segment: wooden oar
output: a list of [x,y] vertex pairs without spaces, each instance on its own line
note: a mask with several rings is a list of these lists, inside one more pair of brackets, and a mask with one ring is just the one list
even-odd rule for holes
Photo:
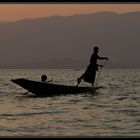
[[97,82],[101,73],[102,69],[105,65],[107,61],[104,61],[104,63],[98,73],[97,77],[95,81],[95,84],[92,85],[95,86],[93,85],[97,86]]

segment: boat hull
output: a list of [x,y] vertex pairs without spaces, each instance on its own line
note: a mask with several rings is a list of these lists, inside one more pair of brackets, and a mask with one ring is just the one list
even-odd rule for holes
[[25,89],[34,94],[40,96],[51,96],[65,94],[65,95],[68,94],[75,94],[88,92],[92,92],[92,93],[101,88],[102,87],[80,87],[72,86],[62,85],[56,84],[46,83],[35,81],[25,79],[21,78],[19,79],[12,79],[11,81]]

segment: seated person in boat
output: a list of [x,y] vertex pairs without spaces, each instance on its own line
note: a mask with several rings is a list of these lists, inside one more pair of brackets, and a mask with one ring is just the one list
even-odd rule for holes
[[41,77],[41,81],[44,83],[49,83],[53,81],[51,80],[47,81],[47,76],[46,75],[42,75]]

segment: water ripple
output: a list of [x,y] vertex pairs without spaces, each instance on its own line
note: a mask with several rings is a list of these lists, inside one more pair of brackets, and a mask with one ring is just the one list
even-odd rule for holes
[[[47,74],[49,79],[53,79],[54,83],[73,85],[77,84],[76,83],[76,77],[79,77],[83,71],[67,70],[45,69],[27,69],[22,70],[0,70],[1,77],[0,84],[0,136],[28,136],[26,135],[35,136],[101,136],[135,136],[140,135],[140,108],[139,104],[140,94],[140,70],[130,69],[107,69],[102,72],[100,78],[99,76],[98,85],[105,87],[98,91],[94,94],[88,94],[72,95],[42,98],[38,98],[26,96],[21,95],[25,92],[25,90],[14,84],[9,79],[20,78],[28,78],[28,79],[40,81],[40,76],[43,74]],[[90,86],[90,84],[82,82],[81,85],[84,86]]]

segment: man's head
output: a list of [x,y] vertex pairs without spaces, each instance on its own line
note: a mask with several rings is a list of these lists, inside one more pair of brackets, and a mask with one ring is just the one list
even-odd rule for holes
[[94,48],[94,52],[97,53],[98,53],[99,48],[96,46]]
[[42,75],[41,77],[41,81],[44,82],[46,82],[47,78],[47,76],[46,75]]

